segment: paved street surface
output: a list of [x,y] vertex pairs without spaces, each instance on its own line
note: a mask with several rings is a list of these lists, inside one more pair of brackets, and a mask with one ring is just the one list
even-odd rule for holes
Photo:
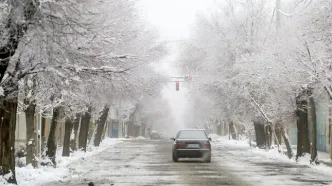
[[186,160],[178,163],[174,163],[171,158],[171,146],[172,142],[167,140],[125,140],[124,142],[104,151],[96,156],[83,159],[76,163],[70,165],[71,174],[66,178],[58,182],[46,183],[47,186],[61,186],[65,185],[74,186],[87,185],[91,180],[97,186],[103,185],[136,186],[170,185],[174,186],[179,185],[183,186],[196,185],[208,186],[237,185],[296,185],[332,185],[332,176],[323,174],[316,170],[308,166],[295,164],[291,162],[278,162],[261,154],[245,153],[251,149],[245,146],[235,147],[225,144],[219,143],[213,145],[212,163],[206,163],[196,160],[192,161]]

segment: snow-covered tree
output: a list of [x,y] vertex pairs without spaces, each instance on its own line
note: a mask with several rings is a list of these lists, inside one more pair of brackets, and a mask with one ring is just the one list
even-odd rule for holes
[[[192,39],[187,44],[180,59],[184,73],[191,73],[195,81],[189,87],[193,99],[198,103],[203,95],[205,99],[215,101],[211,110],[218,110],[215,117],[238,122],[253,120],[258,116],[264,118],[264,123],[272,126],[272,131],[277,124],[285,135],[285,129],[296,123],[303,123],[302,118],[307,119],[308,115],[301,110],[307,108],[307,97],[312,95],[312,89],[315,97],[327,93],[330,97],[330,50],[331,46],[329,40],[331,34],[327,30],[330,20],[331,3],[318,1],[271,2],[261,1],[216,1],[216,11],[208,15],[200,15],[197,20]],[[207,107],[211,106],[211,102],[207,102]]]
[[[16,184],[14,158],[14,144],[15,120],[18,103],[22,103],[19,107],[34,115],[32,109],[28,109],[32,103],[37,113],[52,113],[53,120],[49,137],[49,143],[48,155],[54,162],[56,146],[54,141],[57,122],[63,117],[70,118],[89,108],[99,110],[101,106],[113,101],[112,97],[120,95],[128,97],[144,94],[153,89],[159,80],[150,63],[157,61],[160,55],[165,54],[162,46],[154,45],[153,41],[156,37],[153,32],[144,28],[143,22],[139,20],[133,1],[120,0],[114,1],[78,1],[74,0],[66,1],[32,1],[28,0],[20,1],[1,1],[1,32],[0,59],[3,64],[0,70],[1,75],[2,117],[6,119],[6,123],[0,131],[9,138],[7,142],[1,142],[1,171],[3,175],[11,172],[8,181]],[[36,74],[26,78],[26,83],[19,83],[28,74]],[[30,82],[34,82],[32,87]],[[32,79],[36,79],[35,83]]]

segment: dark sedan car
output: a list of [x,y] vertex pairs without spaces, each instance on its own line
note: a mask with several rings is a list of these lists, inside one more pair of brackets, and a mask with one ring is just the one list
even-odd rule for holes
[[181,130],[177,133],[176,138],[172,138],[170,139],[174,141],[172,153],[173,160],[174,162],[178,162],[179,158],[203,158],[205,162],[210,163],[211,161],[211,145],[210,143],[211,139],[207,137],[207,135],[204,130],[196,129],[189,129],[187,130]]

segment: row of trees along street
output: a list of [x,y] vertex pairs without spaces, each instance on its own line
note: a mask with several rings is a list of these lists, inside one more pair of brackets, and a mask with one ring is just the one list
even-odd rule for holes
[[[88,128],[91,120],[96,120],[96,129],[92,139],[95,146],[99,145],[110,108],[118,107],[120,100],[128,100],[139,103],[145,97],[152,95],[158,95],[161,89],[161,83],[164,78],[157,74],[153,70],[154,61],[158,61],[161,56],[165,54],[163,46],[154,44],[157,37],[154,32],[144,26],[137,11],[135,2],[129,0],[87,1],[68,0],[64,1],[12,0],[8,1],[1,0],[0,5],[0,94],[1,103],[0,110],[0,174],[6,177],[8,182],[16,184],[15,169],[15,136],[16,116],[18,111],[26,113],[27,141],[27,163],[37,167],[41,164],[56,166],[57,132],[59,122],[65,122],[65,130],[63,156],[69,156],[70,150],[87,149]],[[52,118],[44,160],[36,159],[36,136],[37,130],[34,126],[34,117],[36,113]],[[73,132],[75,139],[69,138]]]
[[[194,79],[189,86],[189,96],[192,101],[192,110],[188,111],[193,115],[193,120],[202,123],[206,120],[207,112],[209,116],[218,122],[230,124],[230,133],[237,133],[244,132],[248,137],[255,133],[257,145],[263,148],[270,148],[273,143],[279,146],[282,141],[286,144],[288,157],[292,157],[293,153],[287,133],[287,129],[297,128],[297,149],[296,158],[300,158],[305,153],[311,153],[311,162],[317,162],[316,119],[315,107],[318,103],[326,108],[330,107],[332,97],[331,74],[331,28],[332,5],[331,1],[319,0],[309,1],[297,0],[289,2],[281,0],[271,1],[227,0],[223,1],[216,1],[216,10],[210,14],[202,14],[197,17],[196,28],[192,29],[193,37],[184,43],[180,62],[183,73],[193,75]],[[324,113],[329,116],[328,112]]]

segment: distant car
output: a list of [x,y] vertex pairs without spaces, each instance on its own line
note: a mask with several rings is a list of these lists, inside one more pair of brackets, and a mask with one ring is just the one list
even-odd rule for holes
[[200,129],[189,129],[185,130],[179,130],[175,138],[170,139],[174,141],[172,151],[172,158],[174,162],[178,162],[179,158],[203,158],[205,162],[210,163],[211,161],[211,143],[210,145],[211,138],[208,138],[207,135],[204,130]]
[[152,131],[150,134],[150,139],[161,139],[161,137],[159,133],[155,131]]

